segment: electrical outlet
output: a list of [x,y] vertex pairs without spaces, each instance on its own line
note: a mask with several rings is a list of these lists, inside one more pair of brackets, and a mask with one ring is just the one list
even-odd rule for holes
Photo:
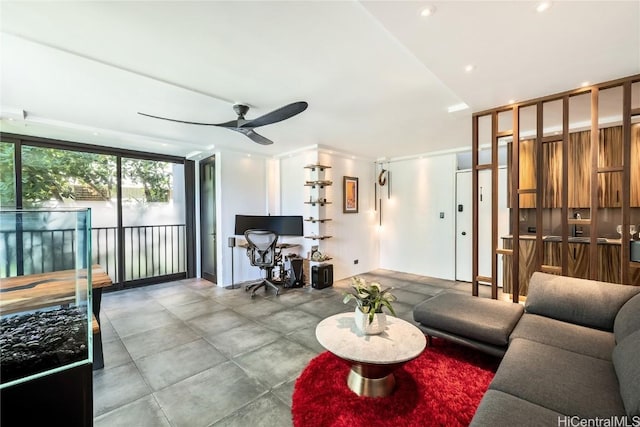
[[445,214],[444,212],[440,212],[440,218],[443,219],[444,219],[445,215]]
[[354,265],[358,264],[359,262],[358,258],[357,260],[356,258],[353,262]]

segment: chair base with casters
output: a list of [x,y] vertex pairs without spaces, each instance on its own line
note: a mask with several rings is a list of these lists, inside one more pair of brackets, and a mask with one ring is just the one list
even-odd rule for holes
[[255,295],[258,289],[264,287],[266,292],[268,287],[273,288],[275,291],[275,295],[278,296],[279,294],[279,289],[275,284],[270,281],[266,279],[262,279],[262,280],[252,284],[248,285],[245,286],[245,290],[246,292],[251,291],[251,297],[253,298]]

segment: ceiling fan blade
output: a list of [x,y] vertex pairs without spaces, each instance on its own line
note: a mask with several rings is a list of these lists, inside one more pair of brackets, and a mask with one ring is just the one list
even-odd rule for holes
[[269,145],[273,144],[273,141],[269,140],[269,139],[257,133],[251,129],[243,128],[230,128],[246,136],[256,143],[263,145]]
[[300,113],[307,109],[309,103],[302,101],[289,104],[252,120],[248,120],[239,127],[244,128],[253,128],[283,121]]
[[228,122],[222,123],[207,123],[187,121],[157,116],[145,113],[139,112],[137,114],[153,118],[170,121],[181,123],[198,125],[211,126],[225,127],[230,128],[236,128],[238,121],[234,120]]

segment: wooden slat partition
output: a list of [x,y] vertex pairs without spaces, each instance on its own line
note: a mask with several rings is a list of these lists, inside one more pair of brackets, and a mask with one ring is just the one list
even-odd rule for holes
[[[562,100],[563,102],[563,129],[562,133],[563,137],[562,146],[562,173],[561,216],[561,230],[562,237],[561,260],[561,275],[568,275],[568,264],[569,254],[568,237],[569,229],[567,221],[568,219],[568,161],[569,121],[569,96],[564,96]],[[541,168],[537,172],[542,173]]]
[[597,212],[599,204],[598,189],[598,167],[599,147],[598,124],[598,99],[599,93],[598,88],[594,88],[591,92],[591,166],[590,200],[591,222],[592,236],[589,247],[589,278],[593,280],[597,280],[599,275],[598,259],[597,236],[595,231],[597,230],[597,215],[592,214]]
[[479,270],[479,241],[478,237],[479,227],[478,223],[479,213],[479,204],[478,157],[479,142],[478,127],[479,116],[475,115],[472,118],[472,206],[472,289],[472,296],[479,296],[479,291],[477,277]]
[[623,166],[610,166],[608,167],[598,167],[597,169],[597,173],[604,173],[619,172],[623,172],[624,168]]
[[551,135],[553,136],[548,136],[540,138],[539,138],[541,143],[543,144],[548,143],[561,142],[562,140],[562,135]]
[[[511,149],[509,155],[509,178],[508,193],[512,239],[508,239],[512,249],[497,248],[497,224],[492,217],[492,242],[495,263],[499,255],[505,256],[509,262],[504,274],[511,278],[513,301],[518,302],[519,285],[526,282],[532,269],[566,275],[573,274],[597,280],[601,279],[628,284],[638,282],[640,263],[630,261],[629,247],[623,238],[621,247],[612,247],[610,243],[598,244],[598,236],[606,236],[611,230],[599,228],[599,208],[617,209],[613,222],[622,224],[626,231],[631,223],[631,206],[640,205],[637,181],[632,159],[635,127],[631,123],[631,117],[640,115],[640,108],[631,108],[632,83],[640,83],[640,74],[505,106],[474,113],[473,117],[474,183],[474,204],[478,204],[478,170],[490,170],[495,174],[497,170],[497,140],[512,135]],[[603,131],[599,129],[599,94],[601,89],[623,88],[622,123],[622,143],[617,153],[623,157],[623,165],[605,161],[599,164],[603,149],[609,154],[613,149],[606,144],[602,146]],[[590,120],[589,137],[574,148],[576,138],[569,128],[569,99],[581,94],[590,96]],[[531,248],[527,270],[520,275],[520,243],[533,242],[519,239],[520,209],[535,210],[536,239]],[[555,243],[554,255],[558,263],[544,262],[546,243],[542,240],[544,228],[543,216],[548,214],[547,208],[559,208],[553,215],[560,213],[560,241]],[[478,117],[492,116],[492,164],[478,165]],[[544,102],[562,101],[562,135],[544,135]],[[536,105],[536,136],[520,142],[519,113],[522,108]],[[577,243],[569,240],[569,225],[590,227],[589,243],[581,243],[583,250],[579,262],[572,255]],[[478,218],[474,209],[474,292],[477,296],[477,280],[494,283],[497,276],[492,264],[492,277],[479,277],[477,268],[478,248],[477,236]],[[512,110],[513,116],[513,130],[497,132],[497,114]],[[571,219],[572,210],[579,208],[590,208],[589,219]],[[557,162],[555,170],[545,170],[545,159],[553,158]],[[580,192],[570,193],[569,186],[584,182]],[[556,183],[552,189],[545,188],[545,176]],[[529,155],[536,160],[535,166],[524,162]],[[612,272],[610,268],[603,270],[605,264],[619,266]],[[492,205],[492,215],[497,216],[497,207]],[[498,188],[492,179],[492,191]],[[535,172],[535,183],[525,177],[533,177]],[[533,167],[534,172],[524,172]],[[582,171],[588,171],[586,178]]]
[[555,274],[562,274],[562,267],[558,266],[546,265],[542,265],[541,267],[541,271],[546,273]]
[[[630,222],[630,170],[631,148],[631,108],[632,84],[630,80],[623,84],[623,122],[622,126],[623,134],[623,144],[622,199],[622,221],[623,237],[626,233],[625,230],[629,230]],[[626,266],[630,261],[630,245],[625,243],[627,238],[622,238],[620,265],[622,284],[630,284],[629,268]]]

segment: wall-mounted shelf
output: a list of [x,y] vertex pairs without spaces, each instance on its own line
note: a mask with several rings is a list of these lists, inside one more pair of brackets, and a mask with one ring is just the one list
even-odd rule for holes
[[331,219],[329,218],[315,218],[311,217],[309,218],[305,218],[304,221],[314,223],[323,223],[327,221],[331,221]]
[[329,204],[331,204],[331,202],[327,201],[316,200],[314,201],[307,201],[303,203],[307,204],[311,204],[313,206],[317,205],[322,206]]
[[304,236],[305,238],[313,240],[322,240],[327,239],[333,237],[329,235],[313,235],[311,236]]
[[305,186],[309,186],[313,188],[317,187],[316,186],[320,188],[324,188],[326,186],[330,186],[332,185],[332,181],[328,180],[318,180],[314,181],[306,181]]
[[326,257],[322,259],[313,260],[315,259],[309,259],[309,262],[312,263],[323,263],[327,261],[329,261],[333,259],[332,257]]
[[305,166],[304,167],[304,168],[313,170],[314,172],[317,168],[318,169],[321,171],[325,171],[323,170],[331,168],[331,166],[318,164],[310,164]]

